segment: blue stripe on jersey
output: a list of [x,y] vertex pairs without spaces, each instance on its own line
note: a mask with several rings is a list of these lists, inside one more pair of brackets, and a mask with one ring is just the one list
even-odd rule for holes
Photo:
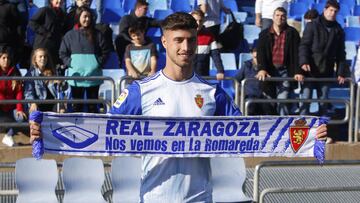
[[134,82],[127,87],[128,93],[127,97],[126,98],[119,107],[116,107],[114,105],[110,111],[111,114],[115,114],[132,115],[142,115],[141,98],[141,93],[139,84],[136,82]]
[[141,84],[143,84],[155,79],[159,77],[160,75],[160,71],[157,72],[153,75],[145,78],[139,81],[137,81]]
[[202,82],[211,86],[217,85],[217,83],[212,83],[202,78],[202,77],[195,73],[195,76]]
[[230,96],[228,96],[226,92],[218,85],[217,85],[215,93],[216,107],[216,109],[214,115],[217,116],[241,116],[242,114],[238,107],[237,107],[233,101]]

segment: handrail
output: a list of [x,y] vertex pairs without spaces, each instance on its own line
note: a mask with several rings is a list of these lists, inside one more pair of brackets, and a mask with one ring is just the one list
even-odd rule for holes
[[260,172],[262,168],[267,167],[273,167],[284,166],[288,167],[309,166],[319,166],[330,165],[328,166],[335,165],[360,165],[360,160],[327,160],[321,165],[319,165],[318,161],[314,160],[295,160],[297,161],[291,160],[293,161],[265,161],[257,165],[256,166],[254,171],[253,192],[253,201],[255,202],[259,202],[259,186]]
[[358,142],[359,123],[360,106],[360,82],[358,82],[357,85],[356,101],[355,108],[356,106],[355,111],[355,116],[354,133],[354,141],[357,142]]

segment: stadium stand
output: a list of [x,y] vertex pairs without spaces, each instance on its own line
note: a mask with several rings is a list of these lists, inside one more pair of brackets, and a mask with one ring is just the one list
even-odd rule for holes
[[342,5],[346,5],[350,8],[353,8],[356,4],[355,0],[338,0],[338,1],[341,5],[341,10],[343,8]]
[[304,3],[300,2],[295,2],[297,3],[291,3],[289,6],[289,10],[288,14],[289,18],[294,19],[300,21],[305,12],[308,10],[308,6]]
[[147,1],[149,4],[149,12],[151,16],[155,16],[155,11],[158,10],[165,10],[169,9],[168,6],[167,0],[149,0]]
[[254,42],[254,40],[258,39],[258,36],[261,30],[260,28],[254,25],[244,24],[244,37],[247,41],[248,43],[252,45]]
[[224,6],[230,9],[231,11],[236,12],[239,10],[237,4],[235,0],[225,0],[227,1],[222,1],[224,2]]
[[105,8],[104,11],[103,15],[103,19],[102,19],[104,23],[112,24],[113,23],[118,23],[120,21],[121,17],[125,15],[123,8],[119,7],[120,8],[115,7],[111,8]]
[[164,9],[166,10],[160,9],[155,9],[153,17],[158,20],[162,20],[166,18],[169,15],[173,13],[174,12],[170,9]]
[[345,40],[348,41],[353,41],[357,43],[360,41],[360,27],[346,27],[344,28],[345,34]]
[[239,56],[239,61],[238,66],[240,70],[243,66],[243,63],[248,60],[252,59],[252,54],[248,53],[240,53]]
[[36,203],[41,202],[54,203],[58,202],[55,192],[56,185],[58,181],[58,173],[57,166],[55,160],[47,160],[45,159],[37,160],[34,158],[24,158],[16,161],[15,170],[15,175],[16,185],[19,191],[19,196],[18,194],[16,203]]
[[190,4],[189,0],[177,1],[179,0],[171,0],[170,3],[170,8],[175,12],[181,11],[186,12],[190,12],[192,8]]
[[358,16],[346,16],[346,26],[349,27],[360,27],[360,17]]
[[325,6],[325,3],[313,3],[312,6],[312,8],[317,10],[319,13],[320,15],[322,13]]
[[358,4],[359,5],[355,5],[353,11],[353,15],[356,16],[360,16],[360,5]]
[[125,13],[130,13],[131,11],[134,7],[135,6],[136,0],[123,0],[123,8]]

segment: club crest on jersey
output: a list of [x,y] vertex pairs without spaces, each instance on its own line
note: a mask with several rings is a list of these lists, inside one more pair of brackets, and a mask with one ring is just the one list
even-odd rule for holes
[[126,89],[124,89],[114,104],[114,107],[119,108],[123,102],[124,102],[128,95],[128,90]]
[[204,98],[202,98],[202,96],[198,94],[197,94],[195,98],[194,97],[196,105],[201,109],[204,103]]
[[299,120],[295,120],[294,124],[296,125],[290,127],[289,129],[289,133],[291,145],[292,148],[295,153],[300,149],[305,142],[308,136],[310,128],[308,127],[310,126],[306,126],[306,120],[304,119],[297,119]]

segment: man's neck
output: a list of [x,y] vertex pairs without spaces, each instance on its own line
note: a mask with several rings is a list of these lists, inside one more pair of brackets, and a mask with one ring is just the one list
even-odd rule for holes
[[278,35],[283,31],[285,26],[281,26],[273,25],[273,28],[277,35]]
[[171,64],[166,64],[165,68],[163,70],[164,75],[172,80],[177,81],[182,81],[190,79],[192,77],[193,73],[191,65],[189,66],[191,67],[181,67],[174,65],[176,64],[170,65]]

